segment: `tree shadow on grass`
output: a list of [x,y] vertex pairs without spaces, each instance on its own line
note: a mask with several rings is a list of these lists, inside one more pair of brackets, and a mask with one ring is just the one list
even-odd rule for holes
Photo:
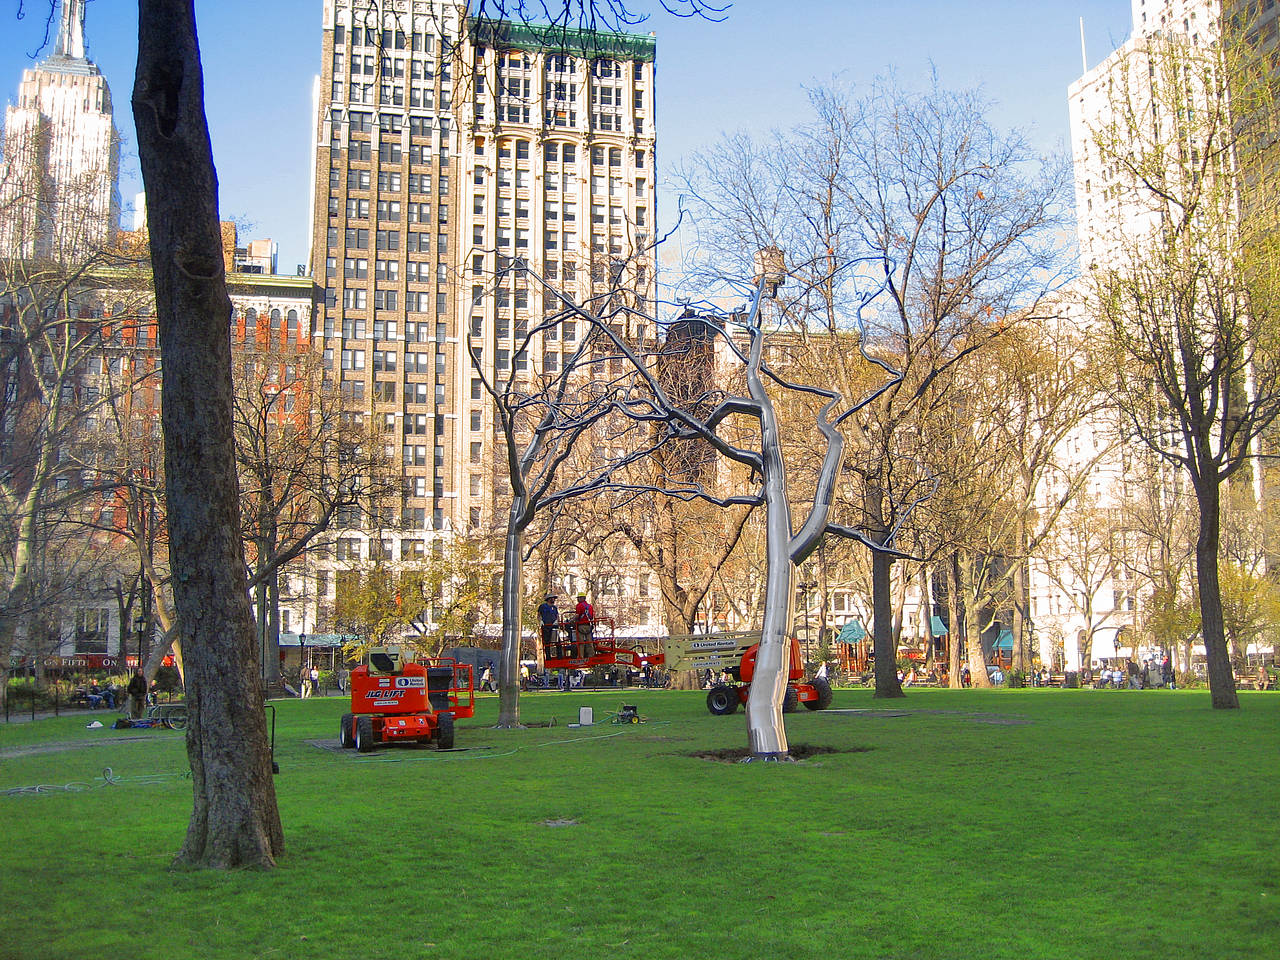
[[[875,748],[863,746],[855,746],[839,748],[819,745],[791,744],[789,748],[789,761],[804,761],[816,756],[827,754],[867,752]],[[737,763],[745,760],[752,756],[750,748],[725,748],[727,749],[693,751],[688,755],[697,758],[716,762]]]

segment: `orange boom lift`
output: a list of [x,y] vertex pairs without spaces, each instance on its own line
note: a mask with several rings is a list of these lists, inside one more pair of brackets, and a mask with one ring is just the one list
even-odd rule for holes
[[454,718],[468,718],[474,715],[474,686],[471,666],[448,658],[431,658],[421,663],[404,660],[399,647],[372,648],[367,664],[356,668],[350,673],[351,711],[341,717],[339,739],[342,747],[370,753],[377,745],[406,742],[435,743],[440,751],[454,748]]
[[[736,712],[740,705],[747,702],[759,648],[759,633],[722,633],[704,635],[676,636],[668,639],[666,647],[669,669],[686,669],[711,670],[713,675],[726,674],[729,682],[715,682],[708,691],[706,703],[712,715],[727,715]],[[799,643],[793,636],[789,641],[788,684],[783,699],[783,712],[793,712],[801,703],[809,710],[825,710],[832,703],[832,689],[827,679],[816,676],[806,680]]]

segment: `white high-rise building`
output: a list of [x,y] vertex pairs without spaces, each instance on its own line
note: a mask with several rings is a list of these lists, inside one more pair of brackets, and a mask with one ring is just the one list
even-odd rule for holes
[[1072,153],[1075,174],[1077,225],[1082,270],[1113,257],[1124,237],[1132,237],[1151,229],[1152,210],[1135,202],[1137,198],[1120,183],[1119,172],[1103,163],[1093,139],[1095,131],[1106,126],[1116,102],[1150,102],[1150,72],[1155,68],[1147,53],[1151,39],[1177,34],[1195,45],[1214,43],[1220,34],[1222,4],[1216,0],[1133,0],[1133,32],[1119,48],[1068,88]]
[[[453,0],[323,0],[321,77],[317,88],[312,253],[313,275],[326,291],[313,339],[354,417],[378,427],[402,477],[397,501],[349,518],[339,536],[338,569],[356,569],[373,560],[412,564],[442,550],[447,539],[501,524],[510,497],[491,405],[481,380],[556,373],[587,331],[571,322],[545,334],[527,335],[557,304],[533,278],[533,274],[584,300],[616,280],[646,301],[654,296],[655,175],[654,38],[476,19]],[[598,587],[607,608],[626,593],[645,595],[648,584],[624,584],[616,577]],[[653,338],[655,331],[629,320],[632,336]],[[481,369],[472,366],[468,343],[476,347]]]
[[[1144,537],[1133,538],[1136,527],[1176,523],[1178,512],[1190,510],[1179,474],[1130,440],[1117,415],[1102,413],[1081,424],[1058,452],[1066,475],[1084,478],[1076,506],[1063,517],[1055,538],[1030,565],[1031,609],[1044,660],[1054,659],[1068,669],[1085,669],[1103,660],[1135,656],[1136,630],[1142,623],[1152,589],[1144,573],[1172,560],[1142,556]],[[1142,238],[1157,230],[1165,213],[1148,193],[1132,189],[1132,175],[1105,160],[1094,136],[1108,129],[1116,109],[1127,109],[1133,116],[1116,124],[1120,130],[1141,126],[1148,131],[1150,156],[1163,145],[1175,143],[1184,120],[1155,89],[1169,89],[1170,61],[1164,51],[1170,41],[1194,48],[1210,48],[1228,34],[1261,50],[1275,49],[1279,10],[1274,3],[1247,0],[1132,0],[1133,33],[1120,47],[1068,88],[1081,274],[1129,261]],[[1071,326],[1087,337],[1091,321],[1082,297],[1069,310]],[[1184,91],[1189,113],[1198,103],[1194,79],[1188,75]],[[1063,490],[1042,490],[1047,505]]]
[[[1062,469],[1039,493],[1046,510],[1074,489],[1070,506],[1062,513],[1051,537],[1029,564],[1030,609],[1042,661],[1061,669],[1082,670],[1132,656],[1144,600],[1127,512],[1137,500],[1168,479],[1167,470],[1152,478],[1150,458],[1120,439],[1125,433],[1117,414],[1101,411],[1081,422],[1054,452]],[[1176,35],[1195,45],[1215,43],[1220,31],[1221,4],[1215,0],[1132,0],[1133,33],[1120,47],[1068,88],[1075,185],[1077,230],[1082,274],[1115,261],[1126,247],[1158,223],[1159,213],[1128,187],[1121,171],[1106,164],[1093,137],[1110,122],[1116,103],[1159,113],[1151,95],[1153,63],[1147,52],[1155,39]],[[1065,336],[1086,336],[1091,323],[1083,297],[1064,296]]]
[[117,183],[119,163],[119,135],[114,123],[110,90],[98,67],[85,56],[84,0],[60,0],[59,30],[54,52],[33,69],[24,72],[17,101],[7,107],[0,175],[0,257],[76,259],[110,244],[117,230],[120,204]]

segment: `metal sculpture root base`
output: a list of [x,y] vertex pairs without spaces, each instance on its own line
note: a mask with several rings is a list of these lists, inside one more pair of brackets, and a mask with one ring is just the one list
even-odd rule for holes
[[760,762],[797,762],[790,756],[789,752],[774,752],[772,753],[756,753],[745,757],[739,762],[743,763]]

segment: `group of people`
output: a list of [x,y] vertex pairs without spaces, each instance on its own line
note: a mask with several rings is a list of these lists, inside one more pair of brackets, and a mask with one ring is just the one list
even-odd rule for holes
[[1145,657],[1141,664],[1131,660],[1124,664],[1124,669],[1104,664],[1100,670],[1089,668],[1082,671],[1081,680],[1083,685],[1091,685],[1097,688],[1106,687],[1136,689],[1147,689],[1163,687],[1174,690],[1176,683],[1176,675],[1170,660],[1167,656],[1157,661],[1154,657]]
[[593,605],[589,602],[585,593],[578,593],[572,620],[563,620],[556,604],[557,594],[547,594],[537,611],[541,626],[541,640],[545,657],[555,659],[586,657],[592,640],[596,618]]
[[90,709],[98,709],[102,707],[109,709],[116,709],[116,687],[109,685],[102,687],[95,678],[83,692]]
[[95,678],[91,681],[89,686],[81,691],[90,709],[104,708],[113,710],[122,707],[127,707],[131,719],[141,719],[145,714],[148,701],[154,702],[156,684],[154,680],[149,687],[142,670],[137,668],[123,690],[109,684],[103,687]]
[[320,691],[319,687],[320,673],[317,667],[313,664],[310,668],[301,667],[299,671],[299,698],[305,698],[318,695]]

